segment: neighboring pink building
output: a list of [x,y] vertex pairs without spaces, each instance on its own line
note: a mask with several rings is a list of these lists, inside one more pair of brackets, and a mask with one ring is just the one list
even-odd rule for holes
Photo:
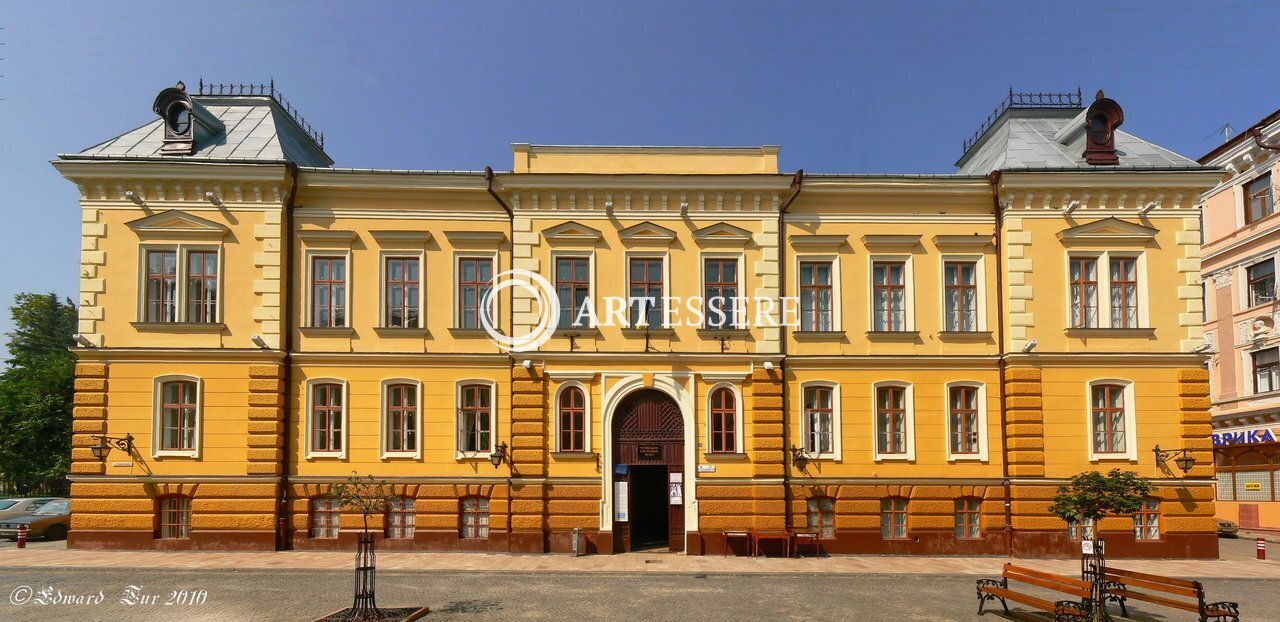
[[1280,530],[1280,392],[1280,306],[1277,302],[1276,272],[1280,258],[1280,216],[1277,212],[1277,183],[1280,179],[1280,109],[1201,158],[1200,163],[1225,169],[1222,183],[1204,195],[1202,268],[1205,297],[1205,339],[1214,356],[1210,359],[1212,430],[1218,476],[1217,517],[1239,521],[1241,527]]

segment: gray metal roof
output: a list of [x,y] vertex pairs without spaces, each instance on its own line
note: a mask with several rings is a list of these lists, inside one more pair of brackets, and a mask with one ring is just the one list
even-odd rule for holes
[[187,156],[162,155],[164,131],[162,119],[158,118],[142,126],[77,153],[61,156],[68,159],[153,159],[169,160],[281,162],[288,160],[304,166],[328,167],[334,162],[315,141],[269,96],[196,96],[191,98],[225,125],[225,131],[204,140],[197,140],[195,153]]
[[1200,169],[1202,165],[1172,151],[1120,130],[1115,131],[1115,142],[1120,161],[1118,165],[1102,166],[1086,164],[1083,155],[1085,147],[1084,109],[1069,108],[1049,109],[1027,109],[1009,108],[964,155],[957,164],[959,174],[986,174],[995,170],[1091,170]]

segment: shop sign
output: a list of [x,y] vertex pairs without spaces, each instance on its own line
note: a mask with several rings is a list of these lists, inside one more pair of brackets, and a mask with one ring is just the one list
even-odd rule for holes
[[1214,446],[1220,446],[1239,445],[1263,443],[1271,443],[1278,442],[1274,433],[1271,429],[1254,429],[1250,430],[1228,431],[1212,434],[1212,441]]
[[1244,482],[1244,491],[1262,491],[1262,482]]

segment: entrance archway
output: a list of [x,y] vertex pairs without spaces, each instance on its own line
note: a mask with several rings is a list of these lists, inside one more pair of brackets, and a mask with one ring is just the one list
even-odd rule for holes
[[[621,552],[664,547],[675,553],[684,549],[684,422],[680,406],[668,394],[652,389],[641,389],[626,396],[618,406],[611,427],[614,482],[626,491],[625,520],[615,520],[613,526],[615,552]],[[614,503],[621,506],[623,499],[614,499]]]

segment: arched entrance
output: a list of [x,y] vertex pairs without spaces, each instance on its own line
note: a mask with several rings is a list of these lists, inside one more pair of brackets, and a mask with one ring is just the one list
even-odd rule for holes
[[626,499],[615,498],[613,503],[626,508],[625,520],[619,520],[616,511],[613,527],[615,552],[661,548],[675,552],[684,550],[684,422],[680,407],[670,396],[658,390],[643,389],[626,396],[617,408],[612,424],[613,452],[613,480],[618,489],[626,491]]

